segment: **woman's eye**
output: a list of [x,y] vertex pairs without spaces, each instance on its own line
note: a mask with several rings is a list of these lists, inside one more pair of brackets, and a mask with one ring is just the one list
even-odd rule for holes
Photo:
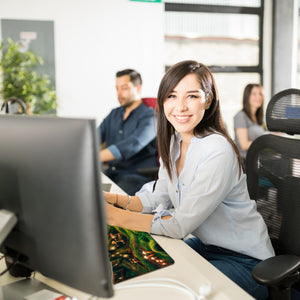
[[168,99],[175,98],[175,95],[171,95],[173,94],[170,95],[167,97]]
[[188,98],[191,99],[198,99],[201,97],[198,95],[189,95]]

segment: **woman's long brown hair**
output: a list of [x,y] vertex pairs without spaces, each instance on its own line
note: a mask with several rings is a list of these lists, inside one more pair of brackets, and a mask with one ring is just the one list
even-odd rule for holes
[[195,61],[189,60],[180,62],[174,65],[167,71],[162,79],[159,87],[157,99],[158,107],[158,117],[157,138],[159,154],[167,171],[170,178],[172,179],[170,149],[170,143],[172,135],[174,135],[175,131],[173,127],[164,114],[163,104],[169,95],[174,89],[181,79],[187,75],[192,73],[196,75],[203,91],[204,91],[206,100],[212,99],[211,103],[209,108],[205,110],[205,113],[202,120],[194,129],[195,136],[206,136],[214,133],[218,133],[224,136],[231,144],[236,154],[240,168],[240,173],[242,169],[242,161],[237,147],[229,135],[223,121],[220,110],[219,103],[219,98],[214,78],[210,70],[204,65]]
[[256,114],[255,113],[256,120],[253,120],[251,114],[251,109],[249,101],[251,92],[254,87],[262,88],[262,86],[263,85],[250,83],[244,88],[243,97],[243,111],[245,112],[249,119],[253,121],[258,123],[256,124],[263,125],[263,110],[264,112],[263,103],[261,107],[257,109]]

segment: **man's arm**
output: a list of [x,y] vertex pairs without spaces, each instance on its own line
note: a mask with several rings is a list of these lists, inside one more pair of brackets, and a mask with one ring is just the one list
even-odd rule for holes
[[115,160],[115,157],[114,156],[108,148],[106,148],[102,150],[99,153],[100,161],[105,162],[111,161]]
[[[143,113],[136,114],[133,120],[130,121],[131,127],[123,137],[123,139],[119,140],[112,138],[112,128],[114,127],[116,120],[115,120],[117,116],[110,114],[104,121],[100,126],[101,142],[107,142],[106,138],[109,133],[108,139],[110,140],[110,144],[107,148],[103,148],[99,153],[100,160],[103,162],[110,162],[108,161],[127,159],[131,157],[140,151],[156,137],[153,113],[149,112],[149,110],[145,110],[141,112]],[[113,136],[118,135],[118,131],[116,131]]]
[[[109,127],[109,123],[113,116],[112,112],[103,120],[98,129],[100,137],[100,141],[102,142],[99,153],[99,157],[101,162],[107,162],[112,161],[116,159],[116,157],[108,147],[107,149],[106,141],[106,137],[107,127]],[[115,151],[114,154],[116,151],[115,149]]]
[[120,152],[122,159],[128,159],[142,150],[146,146],[154,140],[156,136],[154,120],[153,114],[146,114],[135,116],[136,121],[132,130],[122,141],[115,143],[115,145]]

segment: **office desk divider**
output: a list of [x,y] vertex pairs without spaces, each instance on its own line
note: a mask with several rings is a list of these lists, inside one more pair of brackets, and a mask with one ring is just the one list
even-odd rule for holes
[[131,230],[115,226],[108,225],[108,243],[109,257],[112,264],[113,272],[113,283],[115,284],[134,277],[174,264],[174,261],[158,243],[153,239],[149,233],[140,231]]

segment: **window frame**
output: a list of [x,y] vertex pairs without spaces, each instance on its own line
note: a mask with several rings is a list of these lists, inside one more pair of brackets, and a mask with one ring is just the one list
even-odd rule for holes
[[[218,5],[198,4],[176,3],[165,2],[165,12],[196,12],[209,13],[236,14],[240,14],[257,15],[259,20],[259,26],[258,61],[258,65],[248,66],[238,65],[234,66],[218,65],[212,65],[208,66],[212,72],[219,73],[258,73],[260,78],[260,83],[263,84],[263,40],[264,4],[264,0],[261,0],[261,4],[260,7],[233,6]],[[170,66],[165,66],[166,71]]]

